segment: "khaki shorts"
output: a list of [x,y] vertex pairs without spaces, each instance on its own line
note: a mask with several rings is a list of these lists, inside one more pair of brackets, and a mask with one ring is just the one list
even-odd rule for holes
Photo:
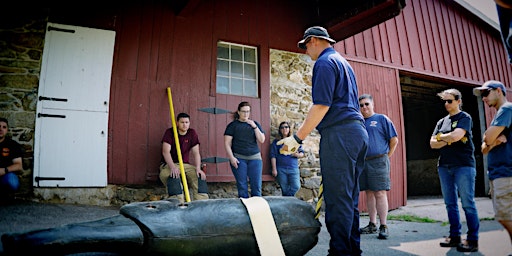
[[493,206],[495,213],[495,219],[499,221],[512,221],[512,177],[506,177],[504,178],[498,178],[490,181],[490,189],[492,198]]

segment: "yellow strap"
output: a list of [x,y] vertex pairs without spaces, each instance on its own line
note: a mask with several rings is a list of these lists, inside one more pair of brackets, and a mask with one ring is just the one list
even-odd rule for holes
[[247,199],[243,198],[240,198],[248,212],[259,249],[262,256],[285,256],[284,250],[281,243],[280,238],[268,203],[263,197],[252,197]]

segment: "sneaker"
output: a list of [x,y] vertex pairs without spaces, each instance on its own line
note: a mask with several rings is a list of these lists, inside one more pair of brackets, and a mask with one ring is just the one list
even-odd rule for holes
[[388,229],[387,225],[380,225],[379,230],[378,240],[379,239],[387,239],[389,235]]
[[372,234],[377,233],[377,229],[376,224],[375,224],[371,222],[369,222],[369,223],[366,227],[360,228],[360,234]]
[[458,245],[457,246],[457,251],[462,252],[477,252],[478,250],[478,241],[475,241],[465,240],[465,243],[461,243]]
[[446,237],[445,240],[446,241],[440,242],[440,246],[443,247],[456,247],[460,244],[461,240],[461,237],[459,236],[455,237]]

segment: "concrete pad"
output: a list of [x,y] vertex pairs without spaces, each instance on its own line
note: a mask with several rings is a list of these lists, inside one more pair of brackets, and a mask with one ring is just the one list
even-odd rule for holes
[[[512,250],[512,246],[508,234],[505,230],[499,231],[480,232],[479,251],[474,253],[467,253],[465,254],[478,255],[508,255]],[[453,248],[445,248],[438,246],[442,239],[433,239],[431,240],[423,240],[412,242],[401,243],[400,246],[392,246],[390,248],[413,255],[417,255],[421,256],[426,255],[464,255],[464,253],[458,252],[455,247]]]

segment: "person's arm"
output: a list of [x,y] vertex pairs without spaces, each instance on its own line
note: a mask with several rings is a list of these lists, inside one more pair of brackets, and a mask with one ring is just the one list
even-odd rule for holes
[[15,157],[12,161],[12,164],[10,165],[5,168],[1,168],[3,169],[3,174],[1,175],[5,175],[7,172],[6,173],[6,169],[7,167],[8,172],[15,172],[22,171],[23,169],[22,162],[22,158],[20,157],[16,158]]
[[265,135],[264,134],[256,124],[254,120],[248,119],[247,122],[253,128],[256,138],[259,143],[264,143],[265,139]]
[[490,126],[485,132],[483,136],[483,141],[481,147],[481,153],[486,154],[496,146],[507,141],[505,136],[501,134],[505,128],[505,126]]
[[198,177],[199,178],[205,180],[206,180],[206,174],[202,171],[201,166],[201,158],[200,153],[199,144],[197,144],[190,149],[190,150],[192,154],[194,162],[193,164],[196,168],[196,173]]
[[457,128],[452,131],[453,132],[442,134],[439,136],[440,140],[447,142],[449,144],[456,142],[462,139],[465,136],[466,132],[467,131],[461,128]]
[[300,140],[304,140],[318,125],[321,121],[329,109],[329,106],[314,104],[310,109],[307,115],[305,120],[300,127],[296,133],[296,135]]
[[224,144],[226,152],[228,156],[230,162],[232,166],[236,169],[238,168],[238,161],[234,156],[233,152],[232,151],[232,141],[233,137],[229,135],[224,135]]
[[444,141],[440,140],[438,141],[435,135],[433,136],[431,136],[430,143],[430,147],[433,149],[438,149],[443,147],[447,145],[448,143]]
[[389,148],[388,157],[390,158],[393,154],[394,153],[398,143],[398,139],[395,135],[395,137],[392,137],[389,142]]
[[180,172],[180,171],[175,165],[170,152],[172,147],[169,143],[165,142],[162,142],[162,155],[166,163],[169,167],[171,171],[170,176],[170,177],[175,178],[179,178]]
[[277,174],[276,158],[272,157],[271,159],[272,175],[275,177],[277,177],[278,173]]

